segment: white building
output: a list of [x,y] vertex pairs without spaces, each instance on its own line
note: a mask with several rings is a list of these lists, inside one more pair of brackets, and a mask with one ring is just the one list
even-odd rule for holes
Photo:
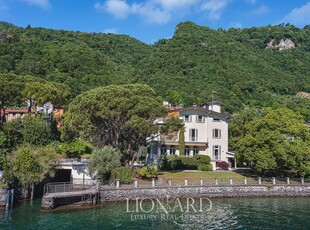
[[[207,155],[211,158],[211,162],[213,166],[213,169],[217,169],[217,162],[224,161],[228,163],[230,168],[235,167],[235,163],[234,156],[228,152],[228,120],[230,117],[226,114],[222,112],[222,104],[219,102],[213,102],[211,103],[207,103],[201,107],[195,106],[178,109],[168,114],[166,118],[160,118],[155,121],[156,124],[163,124],[168,119],[172,117],[176,117],[183,119],[185,127],[184,138],[185,136],[185,146],[184,153],[186,156],[191,157],[197,154]],[[155,138],[153,138],[151,148],[151,158],[156,160],[162,154],[175,155],[179,155],[180,151],[179,146],[179,133],[173,133],[168,135],[161,135]]]

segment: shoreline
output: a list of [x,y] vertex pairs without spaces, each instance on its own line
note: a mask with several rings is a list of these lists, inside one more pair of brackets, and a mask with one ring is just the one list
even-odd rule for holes
[[240,198],[263,197],[310,197],[310,185],[206,185],[202,186],[196,185],[198,186],[157,187],[119,188],[111,188],[109,189],[101,187],[97,192],[90,194],[84,191],[70,195],[70,192],[63,194],[56,194],[42,197],[41,210],[52,210],[57,209],[60,207],[83,207],[88,206],[92,207],[108,203],[119,202],[125,202],[128,200],[135,200],[136,198],[143,199],[151,199],[162,198],[168,196],[172,198],[198,198],[202,197],[209,198]]

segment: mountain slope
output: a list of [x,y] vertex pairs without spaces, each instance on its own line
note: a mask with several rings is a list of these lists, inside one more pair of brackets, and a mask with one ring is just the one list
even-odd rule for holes
[[[261,107],[272,106],[276,107],[284,105],[299,112],[310,120],[310,101],[295,96],[298,91],[310,92],[310,26],[300,29],[290,25],[283,25],[244,29],[215,30],[189,22],[184,22],[179,24],[172,39],[162,39],[152,46],[147,45],[137,40],[124,35],[87,33],[37,28],[20,28],[8,23],[1,22],[0,27],[0,73],[6,73],[11,72],[18,75],[30,75],[52,81],[64,83],[70,86],[73,96],[88,89],[109,84],[144,83],[148,84],[152,87],[163,97],[177,104],[190,105],[194,103],[201,104],[210,100],[212,94],[214,99],[223,101],[227,111],[232,113],[241,109],[243,105]],[[291,44],[293,48],[280,51],[276,46],[287,41]]]

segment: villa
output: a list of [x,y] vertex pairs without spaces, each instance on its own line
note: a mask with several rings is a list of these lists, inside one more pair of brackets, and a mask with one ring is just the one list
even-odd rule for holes
[[[154,123],[160,126],[173,117],[176,117],[183,120],[185,127],[184,137],[185,143],[184,155],[188,157],[192,157],[197,154],[208,155],[211,159],[211,163],[214,170],[221,169],[220,162],[226,162],[230,168],[236,167],[236,163],[234,154],[228,151],[228,120],[231,118],[225,113],[223,113],[222,103],[214,101],[214,102],[207,103],[202,106],[193,105],[192,107],[178,108],[169,112],[166,117],[156,119]],[[161,135],[152,138],[150,142],[151,146],[150,156],[149,157],[152,162],[158,161],[160,156],[164,154],[171,155],[180,155],[179,138],[179,131],[168,135]]]

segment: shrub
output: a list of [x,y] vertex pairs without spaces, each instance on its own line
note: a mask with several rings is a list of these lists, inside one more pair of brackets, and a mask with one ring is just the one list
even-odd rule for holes
[[177,170],[182,169],[182,164],[183,166],[182,162],[179,157],[175,156],[172,156],[168,158],[169,164],[170,164],[170,168],[173,170]]
[[160,169],[163,171],[167,171],[171,170],[171,166],[170,162],[169,162],[166,154],[162,156],[161,155]]
[[179,160],[180,158],[182,164],[180,168],[178,169],[187,170],[197,170],[197,162],[196,158],[192,157],[179,157]]
[[209,164],[211,161],[210,157],[206,155],[202,155],[198,154],[199,155],[195,155],[195,159],[197,160],[197,165],[204,164]]
[[121,184],[128,184],[132,183],[132,169],[130,167],[122,166],[124,167],[119,167],[112,170],[112,171],[110,179],[112,181],[116,181],[114,180],[119,179]]
[[89,162],[87,166],[90,173],[96,173],[97,177],[103,179],[108,179],[110,176],[112,170],[116,168],[121,166],[121,159],[122,155],[120,151],[110,146],[104,146],[103,148],[97,149],[94,150],[90,158]]
[[197,170],[197,162],[196,158],[192,157],[178,156],[171,156],[167,157],[165,154],[162,158],[161,166],[161,170],[168,170],[166,171],[173,170]]
[[144,179],[146,179],[157,178],[158,172],[158,170],[156,166],[151,166],[147,165],[149,166],[142,167],[140,171],[140,176]]
[[83,140],[75,140],[75,141],[68,143],[62,143],[59,147],[61,153],[65,153],[69,158],[73,158],[75,157],[80,158],[82,154],[86,154],[85,153],[89,154],[91,153],[93,148],[91,144]]
[[210,164],[202,164],[198,165],[198,170],[203,171],[212,171],[213,169],[213,168],[212,164],[208,163]]

